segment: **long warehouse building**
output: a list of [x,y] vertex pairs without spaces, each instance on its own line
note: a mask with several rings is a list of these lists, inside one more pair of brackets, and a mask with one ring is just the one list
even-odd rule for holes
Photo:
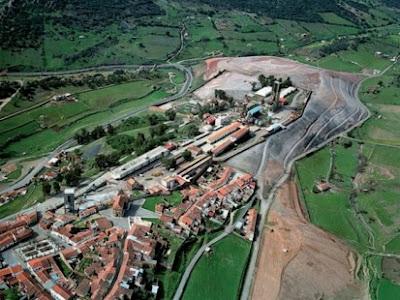
[[111,172],[114,179],[121,179],[139,170],[160,159],[168,154],[169,150],[162,146],[160,146],[134,159],[115,169]]
[[211,134],[207,139],[208,143],[214,143],[220,140],[234,132],[239,129],[242,125],[240,122],[235,122]]

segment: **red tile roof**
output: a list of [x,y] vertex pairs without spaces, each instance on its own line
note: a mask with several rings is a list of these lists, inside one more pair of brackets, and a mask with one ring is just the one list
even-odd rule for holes
[[232,176],[233,172],[233,168],[228,166],[226,167],[224,167],[224,168],[221,175],[220,175],[219,179],[209,184],[208,189],[210,190],[214,190],[219,188],[223,185],[227,183],[230,177]]
[[240,128],[241,125],[240,122],[235,122],[213,133],[208,137],[208,141],[211,143],[213,143],[219,140],[233,132]]
[[61,251],[61,253],[67,261],[68,260],[77,257],[80,253],[78,249],[74,247],[70,247]]
[[99,230],[104,231],[113,227],[112,223],[107,218],[103,217],[95,220],[96,225],[98,226]]
[[53,289],[53,291],[62,297],[62,298],[67,300],[72,298],[72,293],[61,286],[57,284],[55,284],[52,289]]
[[7,276],[15,276],[19,273],[23,271],[23,269],[21,265],[15,265],[15,266],[4,268],[0,270],[0,279],[2,279],[2,280]]
[[212,149],[212,151],[211,152],[216,156],[224,152],[225,151],[235,143],[232,140],[228,139],[216,147]]

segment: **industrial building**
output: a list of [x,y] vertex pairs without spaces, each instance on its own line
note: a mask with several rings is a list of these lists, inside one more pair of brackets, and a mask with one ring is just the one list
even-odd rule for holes
[[272,88],[271,86],[267,86],[259,90],[254,94],[261,97],[265,97],[263,98],[270,96],[272,92]]
[[262,110],[262,106],[261,105],[257,105],[248,110],[247,115],[247,117],[254,117],[260,114],[261,114]]
[[234,144],[242,139],[249,134],[250,131],[248,127],[242,127],[237,131],[232,134],[226,139],[221,143],[212,149],[212,155],[217,156],[221,154],[229,149],[234,146]]
[[118,180],[123,178],[137,171],[166,156],[170,152],[164,146],[160,146],[156,148],[119,167],[115,169],[111,172],[112,178]]
[[287,88],[286,88],[280,91],[280,98],[282,98],[286,97],[291,94],[297,90],[295,87],[289,87]]
[[208,143],[214,143],[220,140],[239,129],[241,127],[241,123],[239,122],[235,122],[211,134],[207,139]]

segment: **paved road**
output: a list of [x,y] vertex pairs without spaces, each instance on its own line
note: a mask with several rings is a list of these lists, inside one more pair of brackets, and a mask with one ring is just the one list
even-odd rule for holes
[[378,252],[368,251],[367,254],[377,256],[387,257],[391,258],[395,258],[400,259],[400,254],[392,253]]
[[23,85],[23,81],[21,80],[17,80],[18,84],[19,82],[19,86],[18,88],[15,92],[15,93],[11,95],[11,96],[4,99],[2,99],[2,101],[0,105],[0,111],[18,94]]
[[224,231],[223,233],[201,247],[192,259],[186,269],[182,277],[179,285],[175,293],[173,300],[180,300],[183,294],[186,285],[192,271],[206,249],[221,240],[229,234],[231,233],[229,232]]
[[[89,68],[85,68],[77,70],[54,72],[33,72],[9,73],[9,75],[28,76],[33,76],[44,75],[48,76],[53,75],[62,75],[82,73],[92,71],[121,69],[138,68],[175,68],[185,73],[185,81],[180,90],[175,94],[162,99],[154,105],[160,105],[180,99],[188,93],[193,81],[193,75],[190,69],[178,63],[174,64],[163,64],[155,66],[151,65],[140,66],[136,65],[120,65],[104,66]],[[62,151],[67,149],[76,144],[75,141],[71,138],[59,146],[45,157],[22,179],[8,187],[0,190],[0,194],[12,191],[28,185],[32,180],[44,167],[48,161]],[[148,106],[144,108],[132,111],[116,118],[111,121],[100,124],[103,126],[110,124],[117,125],[124,120],[147,110]]]
[[[191,260],[184,273],[180,281],[180,283],[175,293],[173,300],[180,300],[183,295],[184,290],[186,286],[192,272],[197,263],[207,248],[210,247],[230,234],[234,231],[234,224],[232,224],[234,218],[231,218],[230,224],[224,228],[224,232],[219,235],[215,238],[204,245],[200,248]],[[240,212],[241,213],[237,219],[238,221],[243,219],[247,211],[250,207],[253,201],[253,197],[244,207],[247,209],[241,209]]]
[[44,167],[52,157],[53,157],[63,150],[64,150],[70,147],[74,144],[74,140],[68,140],[68,141],[64,143],[58,147],[53,151],[46,156],[42,158],[32,170],[23,178],[18,181],[10,186],[2,189],[0,190],[0,194],[3,193],[9,192],[27,186],[32,180]]

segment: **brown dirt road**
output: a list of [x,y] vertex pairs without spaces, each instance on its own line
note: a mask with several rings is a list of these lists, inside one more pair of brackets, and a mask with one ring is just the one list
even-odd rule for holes
[[276,198],[269,213],[265,229],[263,233],[261,249],[252,292],[252,299],[261,299],[265,300],[274,299],[364,299],[365,287],[355,279],[356,256],[343,242],[313,225],[304,217],[298,198],[296,184],[292,181],[288,181],[278,190]]

